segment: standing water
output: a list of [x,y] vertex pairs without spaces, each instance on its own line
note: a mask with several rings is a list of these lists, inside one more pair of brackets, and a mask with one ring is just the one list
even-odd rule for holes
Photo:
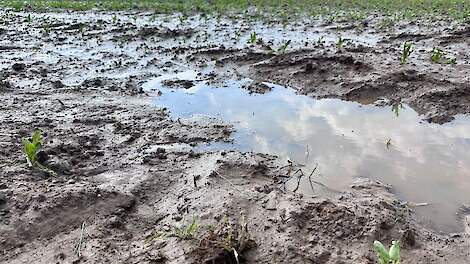
[[[326,99],[316,100],[309,97],[296,94],[293,90],[269,84],[273,91],[263,94],[252,94],[240,88],[251,80],[227,81],[224,85],[212,86],[204,82],[198,82],[190,89],[170,89],[163,86],[162,81],[169,79],[194,79],[197,75],[192,71],[183,73],[156,78],[144,84],[144,90],[160,90],[163,94],[155,99],[155,105],[167,107],[173,116],[182,118],[203,115],[219,118],[234,125],[236,131],[233,135],[234,143],[216,143],[208,146],[217,149],[232,149],[242,151],[251,151],[272,154],[306,166],[305,171],[308,172],[318,165],[315,176],[315,180],[325,185],[316,186],[315,191],[321,191],[326,185],[328,190],[345,190],[356,178],[363,177],[374,179],[393,186],[394,193],[401,199],[411,203],[423,203],[428,205],[414,208],[419,218],[430,227],[443,232],[461,232],[462,226],[456,214],[461,206],[470,202],[470,151],[470,118],[459,116],[452,122],[442,125],[426,123],[416,112],[406,105],[391,107],[380,107],[335,99]],[[298,191],[307,195],[313,195],[311,185],[304,178]]]

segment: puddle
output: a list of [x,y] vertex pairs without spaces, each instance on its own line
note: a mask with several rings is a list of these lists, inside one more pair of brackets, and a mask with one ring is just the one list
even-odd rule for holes
[[[240,87],[251,80],[228,81],[223,85],[213,86],[200,82],[190,89],[169,89],[161,86],[162,80],[170,78],[191,79],[197,76],[191,72],[183,72],[176,75],[160,77],[150,81],[143,86],[145,90],[158,89],[164,94],[154,100],[155,105],[167,107],[173,116],[182,118],[203,115],[219,118],[233,124],[236,130],[233,143],[216,143],[200,148],[229,149],[273,154],[305,165],[304,171],[308,172],[318,163],[318,167],[314,179],[334,190],[344,190],[357,178],[364,177],[375,179],[393,186],[394,193],[401,199],[414,203],[428,203],[429,205],[414,208],[421,220],[429,227],[444,232],[457,232],[462,230],[462,226],[456,215],[459,207],[470,202],[470,151],[470,118],[459,116],[453,122],[442,125],[426,123],[416,112],[406,105],[395,107],[380,107],[335,99],[315,100],[305,96],[297,95],[293,90],[272,84],[273,91],[263,95],[251,94]],[[307,178],[303,178],[298,191],[308,195],[314,194]],[[325,187],[315,184],[315,193],[325,191]],[[290,188],[295,188],[296,183],[293,179]]]

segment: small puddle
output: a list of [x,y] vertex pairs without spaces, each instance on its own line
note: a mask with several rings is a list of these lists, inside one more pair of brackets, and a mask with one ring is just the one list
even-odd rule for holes
[[[202,81],[198,82],[191,89],[170,89],[162,86],[164,80],[176,78],[194,80],[198,76],[193,72],[184,72],[154,79],[143,85],[145,90],[160,90],[163,94],[155,99],[155,105],[167,107],[173,116],[182,118],[203,115],[219,118],[234,125],[236,130],[233,143],[215,143],[198,148],[251,151],[277,155],[281,158],[305,165],[304,171],[309,172],[318,164],[314,179],[324,185],[315,184],[313,192],[307,177],[301,180],[298,192],[310,195],[333,190],[343,191],[357,178],[365,177],[378,180],[393,186],[393,191],[399,198],[412,203],[426,203],[430,205],[413,207],[421,220],[429,227],[442,232],[460,232],[463,227],[456,214],[461,206],[470,202],[470,133],[470,118],[459,116],[453,122],[442,125],[426,123],[416,112],[406,105],[395,107],[380,107],[335,99],[324,99],[318,100],[296,94],[294,90],[270,84],[272,91],[264,95],[252,94],[240,87],[251,80],[227,81],[222,85],[212,86]],[[293,179],[290,187],[295,188],[297,181]]]

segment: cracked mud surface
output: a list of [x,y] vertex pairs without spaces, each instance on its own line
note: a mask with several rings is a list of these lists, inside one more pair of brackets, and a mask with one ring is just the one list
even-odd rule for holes
[[[354,41],[339,53],[335,46],[336,27],[322,24],[291,25],[284,31],[280,25],[258,23],[250,27],[242,21],[217,23],[199,16],[192,17],[182,25],[177,16],[152,18],[148,13],[119,13],[117,22],[113,22],[113,14],[104,12],[33,14],[33,22],[28,22],[23,13],[8,13],[0,31],[0,121],[1,166],[0,179],[0,262],[6,263],[235,263],[219,244],[207,242],[208,230],[227,221],[239,229],[243,215],[252,242],[240,251],[244,263],[376,263],[371,244],[376,239],[383,241],[401,240],[403,263],[465,263],[470,261],[469,233],[441,234],[418,225],[411,209],[393,197],[385,185],[369,180],[361,180],[339,194],[329,197],[307,197],[284,190],[282,183],[291,172],[284,162],[271,155],[230,151],[196,152],[191,148],[201,143],[231,141],[232,126],[212,117],[172,119],[166,109],[152,106],[149,95],[158,96],[142,89],[142,84],[151,78],[196,67],[202,73],[196,77],[216,84],[228,78],[252,78],[259,82],[245,88],[254,93],[270,93],[262,81],[287,85],[313,97],[337,97],[350,100],[386,99],[390,102],[402,101],[412,106],[428,120],[439,123],[451,120],[454,114],[469,114],[467,60],[468,30],[460,28],[436,28],[423,26],[420,35],[399,27],[392,33],[377,32],[372,17],[369,26],[349,25],[341,34]],[[29,168],[22,154],[21,138],[28,137],[34,128],[41,128],[44,136],[44,160],[60,176],[48,177]],[[180,240],[174,237],[144,242],[156,230],[169,230],[195,215],[200,225],[199,236],[192,240]],[[431,64],[427,48],[438,44],[458,57],[458,65]],[[413,40],[417,48],[408,65],[398,65],[399,45],[405,40]],[[286,53],[277,55],[266,50],[266,45],[277,47],[291,37],[293,41]],[[246,40],[253,29],[265,40],[247,48]],[[314,47],[316,39],[321,33],[326,35],[324,48]],[[191,83],[170,82],[178,89],[190,87]],[[305,32],[305,38],[294,37]]]

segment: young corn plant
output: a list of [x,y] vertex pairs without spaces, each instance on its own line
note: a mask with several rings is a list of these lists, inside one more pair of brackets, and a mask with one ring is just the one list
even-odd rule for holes
[[454,57],[455,58],[450,58],[444,61],[444,64],[451,65],[457,64],[456,58]]
[[256,32],[252,32],[250,35],[250,37],[248,41],[249,44],[255,44],[257,40],[257,36]]
[[379,241],[375,240],[373,244],[376,251],[377,251],[378,263],[379,264],[400,264],[400,250],[399,241],[392,241],[392,245],[388,251],[385,246]]
[[29,166],[32,167],[36,164],[37,160],[37,154],[39,151],[42,145],[41,133],[39,129],[36,129],[33,134],[31,138],[32,139],[24,138],[22,141],[24,149],[24,153]]
[[43,34],[45,35],[49,35],[51,31],[50,24],[48,23],[44,23],[42,30]]
[[434,47],[431,54],[431,61],[435,63],[441,64],[448,64],[446,65],[452,64],[456,64],[456,59],[455,57],[451,58],[445,58],[446,52],[445,53],[442,49],[435,47]]
[[186,22],[188,18],[185,14],[183,14],[178,17],[180,22],[180,24],[184,25]]
[[30,138],[25,138],[22,140],[23,148],[24,153],[29,167],[34,168],[36,168],[51,176],[56,176],[56,173],[52,170],[41,164],[38,160],[38,153],[40,150],[43,144],[42,140],[41,131],[37,128],[32,135],[33,136],[29,139]]
[[320,36],[317,41],[316,44],[319,46],[323,46],[321,45],[325,44],[324,36]]
[[163,231],[157,231],[145,239],[146,244],[156,239],[166,239],[170,237],[176,237],[182,240],[187,240],[194,239],[199,230],[199,226],[197,223],[196,218],[194,215],[190,223],[185,223],[185,219],[182,220],[183,224],[179,227],[174,227],[172,231],[167,232]]
[[79,31],[82,36],[86,35],[85,34],[86,25],[81,23],[79,26]]
[[247,250],[256,246],[256,242],[251,238],[248,229],[248,224],[246,221],[244,213],[241,211],[241,217],[238,222],[233,225],[229,222],[228,218],[224,218],[223,222],[211,227],[202,237],[199,244],[200,248],[211,252],[210,255],[216,254],[217,255],[225,260],[223,263],[241,263],[242,254]]
[[336,44],[338,51],[342,51],[341,50],[344,46],[345,44],[347,39],[345,39],[340,35],[339,34],[338,40]]
[[431,61],[435,63],[440,63],[442,58],[444,54],[443,50],[439,48],[435,47],[434,47],[432,51],[431,57]]
[[286,42],[278,48],[278,53],[285,53],[285,51],[286,51],[288,47],[291,42],[291,40],[289,40]]
[[408,61],[409,57],[412,53],[414,51],[414,47],[412,43],[406,42],[403,45],[403,51],[401,56],[400,59],[401,64],[406,64]]
[[26,21],[27,23],[31,23],[33,19],[31,15],[32,14],[28,14],[27,18],[26,16]]
[[190,223],[186,224],[184,222],[184,218],[183,221],[183,225],[180,227],[175,227],[173,232],[171,234],[172,236],[185,240],[193,239],[198,231],[199,227],[199,226],[196,221],[196,217],[194,215]]

